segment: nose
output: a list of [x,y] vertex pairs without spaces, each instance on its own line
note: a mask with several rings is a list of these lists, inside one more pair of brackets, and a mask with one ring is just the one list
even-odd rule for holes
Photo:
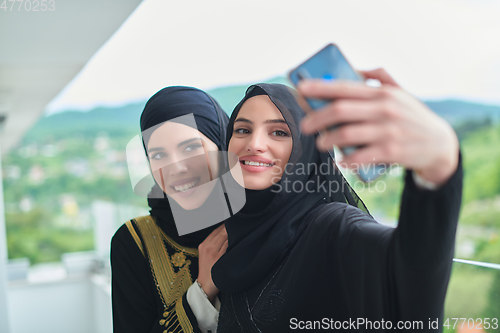
[[249,153],[254,154],[259,154],[265,152],[267,148],[266,139],[264,133],[256,131],[254,131],[251,135],[248,142],[246,149]]
[[180,159],[180,160],[173,161],[172,163],[168,165],[168,168],[170,176],[176,176],[187,172],[188,170],[187,166],[184,160]]

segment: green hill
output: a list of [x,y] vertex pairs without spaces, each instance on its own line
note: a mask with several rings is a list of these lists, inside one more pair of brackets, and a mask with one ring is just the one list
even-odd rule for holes
[[457,125],[470,120],[475,120],[477,121],[486,119],[490,119],[496,123],[500,122],[500,106],[494,105],[487,105],[458,100],[444,100],[442,101],[427,101],[426,104],[430,108],[453,125]]
[[[61,253],[93,249],[89,222],[93,220],[91,204],[96,199],[143,207],[147,204],[145,199],[134,195],[129,179],[124,145],[139,132],[139,120],[145,101],[112,108],[99,107],[88,112],[70,111],[41,118],[25,137],[19,148],[11,150],[3,160],[4,170],[3,174],[7,230],[9,234],[9,254],[12,258],[29,257],[32,262],[39,262],[57,260]],[[455,100],[427,103],[432,109],[453,124],[461,140],[465,171],[462,223],[466,225],[478,225],[498,232],[499,220],[498,199],[500,190],[500,124],[494,124],[500,111],[499,107]],[[358,191],[372,213],[381,218],[396,220],[402,185],[401,175],[394,174],[380,179],[384,186],[384,191]],[[217,99],[228,115],[243,95],[248,85],[237,85],[209,90],[210,95]],[[497,244],[478,243],[477,258],[497,263]],[[68,201],[77,207],[77,211],[68,210]],[[284,78],[278,77],[270,81],[284,83]],[[352,182],[358,181],[353,175]]]
[[[139,117],[147,100],[118,107],[99,107],[87,112],[75,111],[71,110],[46,117],[41,118],[25,136],[24,143],[57,140],[77,133],[86,137],[94,137],[100,132],[106,132],[112,136],[130,136],[139,133]],[[455,128],[460,138],[464,137],[466,133],[487,126],[500,121],[500,106],[486,105],[457,100],[446,100],[442,101],[430,101],[424,102],[434,111],[452,124]],[[219,103],[229,116],[234,107],[243,97],[248,85],[235,85],[207,90]],[[266,82],[289,84],[284,77],[277,77]]]

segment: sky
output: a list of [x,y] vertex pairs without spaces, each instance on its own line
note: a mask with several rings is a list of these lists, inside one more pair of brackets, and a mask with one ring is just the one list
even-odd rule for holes
[[355,68],[360,69],[383,67],[407,90],[422,99],[458,98],[500,105],[500,0],[381,0],[325,0],[321,1],[269,0],[238,1],[234,0],[197,0],[183,1],[145,0],[111,38],[91,59],[82,70],[46,108],[46,115],[69,109],[87,109],[104,105],[116,105],[145,100],[163,87],[171,85],[187,85],[205,89],[236,84],[249,84],[284,74],[328,43],[335,42]]

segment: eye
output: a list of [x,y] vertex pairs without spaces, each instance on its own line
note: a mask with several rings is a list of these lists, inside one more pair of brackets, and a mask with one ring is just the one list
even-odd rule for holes
[[150,160],[160,160],[165,157],[166,157],[166,153],[162,152],[159,152],[155,153],[151,155],[150,156]]
[[288,137],[291,135],[287,132],[282,130],[276,130],[272,132],[273,135],[283,137]]
[[234,130],[234,133],[237,134],[247,134],[251,132],[247,129],[243,128],[238,128]]
[[191,144],[187,146],[186,147],[184,150],[186,152],[191,152],[196,150],[202,147],[202,144],[196,143],[198,144]]

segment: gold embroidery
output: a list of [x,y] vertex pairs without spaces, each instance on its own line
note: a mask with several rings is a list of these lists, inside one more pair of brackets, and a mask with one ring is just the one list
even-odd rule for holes
[[179,323],[179,316],[176,312],[175,306],[172,305],[165,313],[164,311],[164,317],[166,317],[166,319],[161,319],[159,323],[167,329],[163,332],[167,331],[172,333],[177,332],[177,333],[186,332],[191,333],[194,331],[182,331],[178,329],[182,328],[180,324]]
[[186,262],[186,257],[183,253],[179,253],[179,252],[173,255],[171,259],[172,263],[177,267],[182,267]]
[[183,333],[181,332],[193,333],[193,325],[182,326],[180,323],[180,318],[186,315],[185,320],[189,321],[186,314],[181,311],[181,313],[178,313],[175,305],[172,305],[166,312],[165,310],[164,316],[166,313],[166,319],[161,319],[159,324],[167,329],[162,332],[177,333]]
[[127,227],[129,231],[136,243],[143,255],[144,257],[145,255],[143,248],[142,243],[133,226],[131,221],[127,221],[126,224]]
[[[182,295],[186,292],[193,282],[189,268],[191,261],[186,259],[186,254],[194,257],[198,257],[198,250],[181,246],[175,242],[162,231],[151,216],[147,216],[134,219],[143,238],[146,252],[156,286],[165,309],[163,315],[164,319],[160,324],[173,332],[180,328],[185,332],[193,332],[193,328],[182,305]],[[170,258],[163,242],[164,240],[175,249],[181,251],[176,253]],[[174,271],[174,265],[179,268],[177,272]]]
[[179,322],[184,332],[192,332],[193,328],[188,318],[184,308],[182,304],[182,298],[177,300],[175,307],[177,311],[178,315]]
[[[164,240],[170,245],[177,250],[185,253],[195,257],[199,257],[199,254],[198,249],[186,247],[184,247],[175,242],[174,240],[167,235],[160,228],[161,235]],[[154,217],[150,217],[153,221],[154,221]]]

